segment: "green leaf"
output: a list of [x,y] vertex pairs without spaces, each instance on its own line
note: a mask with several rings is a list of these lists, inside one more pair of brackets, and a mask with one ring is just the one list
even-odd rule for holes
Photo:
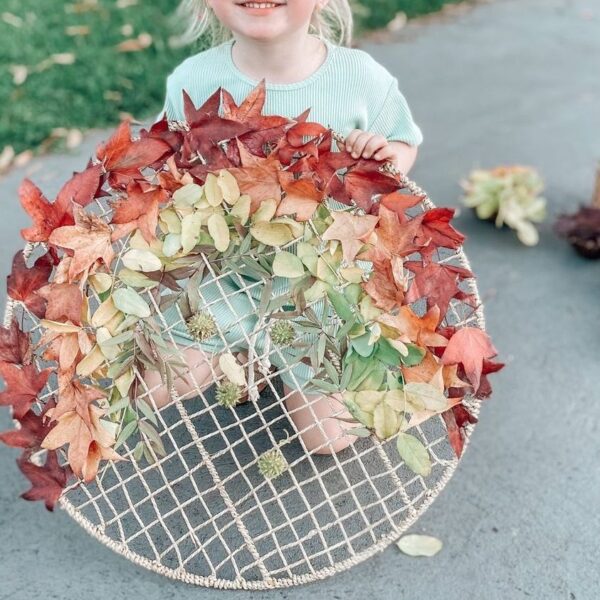
[[128,423],[121,431],[116,441],[114,448],[116,450],[128,440],[133,434],[137,429],[138,424],[135,420]]
[[395,348],[382,336],[379,339],[377,347],[376,358],[382,362],[390,366],[395,367],[400,364],[402,356],[399,351]]
[[340,388],[343,390],[347,389],[350,381],[352,377],[353,365],[349,364],[344,366],[340,383]]
[[144,288],[151,288],[157,286],[158,282],[154,281],[143,274],[124,267],[118,272],[118,277],[125,285],[133,287]]
[[339,375],[336,369],[332,363],[327,358],[323,358],[323,363],[325,370],[332,381],[336,386],[340,385]]
[[281,277],[292,278],[301,277],[304,273],[304,266],[301,260],[295,255],[287,251],[281,251],[276,254],[272,266],[274,274]]
[[109,416],[116,413],[129,406],[130,401],[128,397],[124,397],[119,400],[110,406],[106,414]]
[[120,288],[113,293],[113,301],[116,308],[126,314],[136,316],[140,318],[147,318],[152,314],[149,306],[143,298],[134,290],[131,288],[127,287],[125,288]]
[[162,448],[164,453],[164,448],[163,443],[158,433],[155,429],[149,422],[145,421],[140,421],[139,423],[140,431],[146,435],[150,440],[153,444],[153,448]]
[[143,451],[145,445],[143,441],[139,441],[135,447],[133,451],[133,456],[135,461],[139,463],[140,462],[143,455]]
[[334,393],[339,391],[338,387],[330,382],[325,381],[321,379],[314,378],[310,380],[312,384],[326,392]]
[[427,450],[420,440],[408,433],[401,432],[398,437],[397,442],[397,448],[401,458],[412,471],[422,476],[428,476],[431,471],[431,464],[429,454]]
[[354,313],[349,302],[344,295],[338,292],[329,286],[326,291],[327,295],[337,314],[342,320],[346,321],[354,317]]
[[138,406],[145,417],[149,419],[154,425],[158,425],[157,417],[154,411],[150,405],[142,398],[136,398],[136,406]]
[[140,272],[152,272],[160,270],[162,267],[161,259],[151,251],[146,249],[142,249],[132,248],[122,256],[122,262],[125,267],[133,271]]
[[448,404],[448,400],[442,391],[436,387],[428,383],[422,382],[409,382],[404,385],[404,390],[411,405],[424,409],[437,412],[445,410]]
[[108,348],[116,346],[127,342],[132,340],[134,335],[134,331],[126,331],[105,341],[99,342],[100,348]]
[[187,255],[195,247],[198,241],[201,229],[203,216],[201,212],[197,212],[186,215],[182,220],[180,241],[181,240],[182,251]]
[[374,408],[373,415],[374,428],[377,436],[381,439],[386,439],[397,433],[400,427],[400,417],[396,411],[383,402],[381,402]]
[[362,289],[359,284],[349,284],[344,289],[344,295],[348,301],[352,304],[358,304],[358,302]]
[[368,428],[364,427],[356,427],[347,430],[347,433],[363,438],[369,437],[371,436],[371,432]]
[[318,340],[317,349],[317,364],[319,368],[323,361],[325,352],[327,339],[325,334],[321,333]]
[[358,355],[353,355],[352,365],[353,364],[352,376],[347,387],[350,390],[355,390],[362,382],[365,379],[369,376],[369,372],[373,365],[373,361],[364,359]]
[[350,343],[356,352],[363,357],[367,358],[372,355],[378,344],[370,344],[371,334],[370,332],[366,332],[366,333],[356,338],[352,338]]
[[400,355],[400,359],[402,363],[406,366],[415,366],[421,363],[426,353],[424,349],[414,344],[406,344],[409,352],[407,356]]
[[182,246],[182,239],[180,234],[170,233],[165,236],[163,243],[162,250],[163,254],[167,257],[173,257],[178,253]]
[[250,227],[250,232],[255,239],[269,246],[280,246],[292,241],[294,237],[290,228],[287,224],[279,223],[271,223],[263,221],[259,221]]

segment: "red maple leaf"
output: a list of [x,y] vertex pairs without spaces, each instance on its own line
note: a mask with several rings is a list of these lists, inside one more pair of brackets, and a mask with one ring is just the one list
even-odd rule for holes
[[109,140],[105,143],[98,146],[96,152],[97,157],[103,164],[104,169],[109,173],[109,183],[114,188],[123,188],[133,179],[138,179],[142,177],[140,169],[151,165],[170,151],[170,146],[162,140],[152,137],[145,137],[135,141],[131,137],[130,125],[128,121],[123,121]]
[[46,302],[42,297],[36,294],[37,290],[47,284],[53,269],[52,259],[47,253],[37,259],[32,268],[27,268],[25,258],[23,252],[19,251],[13,258],[12,270],[7,279],[7,290],[9,297],[24,304],[28,310],[39,318],[43,318],[45,310]]
[[496,355],[497,351],[493,345],[487,333],[477,327],[464,327],[457,330],[450,339],[442,356],[442,364],[462,364],[464,368],[466,376],[472,385],[474,390],[478,390],[483,367],[483,361]]
[[[373,300],[376,306],[386,311],[390,311],[396,307],[402,304],[404,296],[404,275],[402,267],[402,259],[394,256],[390,259],[386,252],[377,247],[373,247],[366,253],[362,253],[370,255],[367,260],[371,260],[373,265],[373,270],[367,282],[361,284],[362,287]],[[361,254],[358,258],[362,258]]]
[[[375,230],[378,239],[381,243],[380,248],[387,251],[389,256],[396,256],[405,257],[419,250],[420,244],[415,243],[415,239],[420,232],[423,215],[419,215],[412,219],[401,222],[397,213],[384,206],[380,206],[378,211],[379,221]],[[366,260],[371,260],[367,256]]]
[[71,282],[79,275],[85,275],[100,259],[109,268],[114,257],[114,252],[111,239],[111,229],[101,217],[87,213],[80,207],[75,213],[75,225],[62,227],[54,231],[49,238],[50,243],[73,251],[73,255],[69,263],[68,277]]
[[38,394],[45,386],[50,373],[52,369],[47,369],[39,372],[34,365],[26,365],[21,368],[13,364],[7,363],[0,363],[0,374],[4,380],[6,385],[6,390],[0,393],[0,405],[13,407],[13,414],[18,419],[22,418],[26,414],[37,399]]
[[450,443],[454,450],[457,457],[460,458],[464,447],[464,428],[467,423],[477,423],[477,418],[469,413],[467,409],[461,404],[456,404],[448,410],[443,412],[442,416],[445,422]]
[[0,441],[7,445],[12,447],[32,450],[40,448],[42,441],[55,424],[45,423],[45,417],[48,410],[53,409],[56,405],[52,398],[45,406],[41,414],[39,415],[30,410],[21,418],[18,420],[20,428],[3,432],[0,432]]
[[424,297],[427,301],[427,310],[437,303],[440,310],[441,319],[445,316],[451,299],[456,298],[472,305],[475,304],[475,299],[472,295],[464,293],[458,286],[459,281],[473,276],[469,270],[447,264],[429,263],[425,265],[420,261],[406,261],[404,266],[415,274],[405,298],[405,303],[410,304]]
[[146,241],[150,243],[156,239],[156,231],[158,223],[159,206],[168,200],[169,194],[165,189],[153,187],[148,191],[143,191],[142,187],[136,182],[131,182],[127,188],[127,196],[113,203],[112,207],[114,211],[111,223],[117,225],[112,234],[112,239],[116,240],[138,228]]
[[380,206],[384,206],[390,210],[394,211],[398,216],[401,223],[406,222],[408,218],[406,214],[406,210],[420,204],[423,200],[423,198],[418,196],[405,194],[398,190],[397,190],[381,196],[379,203]]
[[81,313],[83,305],[83,296],[81,290],[78,285],[69,283],[51,283],[38,290],[38,294],[47,300],[47,305],[45,314],[45,318],[53,321],[57,321],[61,322],[68,321],[76,325],[81,324]]
[[276,212],[276,216],[295,214],[298,221],[308,221],[312,216],[316,209],[323,200],[324,196],[322,192],[316,187],[313,179],[308,177],[297,179],[286,171],[282,171],[278,174],[282,189],[287,193],[280,203]]
[[9,328],[0,327],[0,362],[10,363],[20,365],[31,363],[31,352],[29,340],[29,336],[21,330],[16,321],[17,320],[13,320]]
[[92,165],[80,173],[74,173],[72,178],[62,187],[54,202],[49,202],[38,187],[28,179],[23,180],[18,191],[21,203],[26,212],[33,218],[34,226],[21,230],[22,237],[29,242],[47,242],[50,235],[56,228],[73,224],[73,202],[82,206],[86,206],[95,198],[100,196],[103,179],[101,165]]
[[349,197],[355,201],[357,205],[368,213],[372,213],[375,203],[373,199],[373,195],[389,193],[398,189],[400,185],[398,179],[390,174],[379,171],[382,162],[371,159],[365,159],[359,158],[354,166],[349,167],[343,178],[343,185]]
[[72,473],[68,466],[64,467],[60,466],[57,453],[56,451],[48,451],[46,462],[42,467],[29,462],[27,452],[17,460],[18,467],[24,475],[28,478],[32,485],[31,489],[21,495],[22,498],[29,501],[44,501],[47,510],[52,511],[61,495]]
[[463,234],[459,232],[450,225],[450,221],[455,213],[454,209],[439,207],[427,211],[423,213],[421,221],[421,227],[416,238],[416,243],[423,247],[420,251],[422,255],[429,256],[440,247],[456,249],[461,245],[466,238]]

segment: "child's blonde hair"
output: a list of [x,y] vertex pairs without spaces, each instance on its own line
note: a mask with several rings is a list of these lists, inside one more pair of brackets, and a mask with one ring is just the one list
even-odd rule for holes
[[[185,45],[193,43],[208,32],[211,47],[233,38],[232,32],[220,22],[205,0],[181,0],[174,15],[174,26],[180,30],[183,23],[184,31],[176,41],[177,45]],[[327,39],[336,44],[350,46],[352,39],[353,18],[349,0],[331,0],[321,9],[316,9],[313,13],[309,28],[309,32],[313,31],[318,37]]]

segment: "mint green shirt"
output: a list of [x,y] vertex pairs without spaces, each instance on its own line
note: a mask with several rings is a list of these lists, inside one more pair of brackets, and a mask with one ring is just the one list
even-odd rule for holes
[[[310,107],[307,120],[319,123],[346,137],[353,128],[383,135],[388,140],[399,140],[414,146],[422,144],[422,132],[415,122],[404,95],[400,92],[397,78],[364,50],[337,45],[325,39],[328,51],[326,59],[316,71],[304,80],[292,83],[266,83],[266,97],[263,114],[273,114],[294,118]],[[169,120],[184,120],[182,90],[186,90],[196,106],[200,106],[221,86],[231,94],[238,106],[259,82],[248,77],[237,68],[230,56],[234,38],[189,57],[173,70],[167,78],[165,104],[156,120],[160,119],[165,111]]]

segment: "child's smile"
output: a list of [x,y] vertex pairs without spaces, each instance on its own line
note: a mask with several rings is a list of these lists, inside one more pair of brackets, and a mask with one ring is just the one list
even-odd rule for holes
[[268,14],[279,8],[284,6],[285,2],[245,2],[237,5],[249,14],[254,14],[259,15]]

